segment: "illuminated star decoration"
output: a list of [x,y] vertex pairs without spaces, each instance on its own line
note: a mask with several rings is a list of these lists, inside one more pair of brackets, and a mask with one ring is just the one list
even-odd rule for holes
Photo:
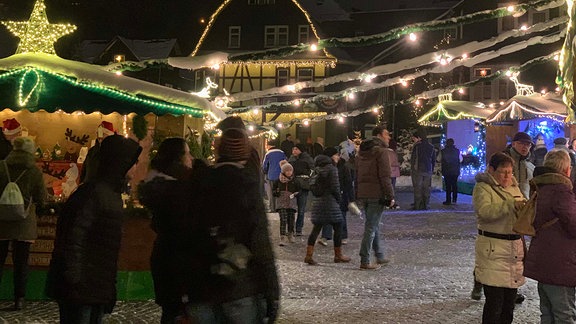
[[19,45],[15,54],[26,53],[45,53],[55,55],[54,43],[61,37],[71,33],[76,30],[77,26],[69,24],[50,24],[46,16],[44,0],[37,0],[28,22],[4,21],[0,22],[7,27],[10,32],[20,39]]

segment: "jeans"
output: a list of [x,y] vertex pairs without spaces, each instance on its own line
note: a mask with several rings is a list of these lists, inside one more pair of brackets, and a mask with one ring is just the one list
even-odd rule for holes
[[507,288],[484,285],[485,304],[483,309],[482,320],[482,324],[508,324],[513,322],[513,314],[517,292],[517,289],[513,288]]
[[296,223],[296,233],[302,234],[302,231],[304,223],[304,216],[305,214],[308,197],[309,190],[307,190],[301,189],[298,195],[296,196],[297,200],[297,205],[298,209]]
[[421,173],[416,171],[411,175],[414,192],[414,209],[419,210],[429,209],[430,194],[431,182],[432,177],[431,174],[425,173]]
[[309,236],[308,241],[308,245],[310,246],[314,246],[317,238],[321,231],[323,227],[330,226],[334,229],[334,248],[341,247],[342,243],[341,233],[342,231],[342,226],[341,222],[337,222],[339,223],[321,224],[314,224],[311,234]]
[[14,294],[14,298],[24,298],[26,294],[26,289],[29,270],[29,266],[28,262],[31,243],[22,241],[12,240],[0,240],[0,283],[2,276],[2,270],[6,260],[10,242],[12,242],[12,257],[14,268],[14,278],[13,276]]
[[58,303],[59,307],[60,321],[61,324],[99,324],[103,323],[104,305],[82,305],[66,303]]
[[274,183],[279,180],[272,180],[266,179],[265,186],[266,193],[268,200],[268,207],[271,213],[272,212],[276,212],[275,199],[272,192],[273,191]]
[[378,260],[384,259],[384,254],[380,244],[380,237],[379,225],[383,215],[384,206],[379,203],[378,199],[360,199],[356,202],[362,207],[365,212],[365,226],[359,254],[361,258],[361,264],[370,264],[370,253],[373,249]]
[[458,176],[456,175],[445,175],[444,177],[446,196],[446,202],[451,203],[451,202],[456,203],[457,201],[457,196],[458,190],[457,186],[458,180]]
[[185,307],[192,323],[199,324],[236,323],[240,324],[249,323],[263,323],[266,316],[266,301],[262,298],[250,296],[233,301],[215,305],[207,304],[190,304]]
[[576,323],[576,306],[575,295],[576,291],[575,287],[570,287],[560,286],[538,283],[538,291],[540,299],[541,323],[543,324],[554,323],[558,324],[563,323]]

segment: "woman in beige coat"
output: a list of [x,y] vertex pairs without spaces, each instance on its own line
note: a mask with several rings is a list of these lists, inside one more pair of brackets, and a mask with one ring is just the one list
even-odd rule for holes
[[476,185],[473,192],[473,204],[477,219],[478,233],[475,249],[475,279],[483,284],[486,299],[483,311],[482,323],[512,323],[514,306],[518,287],[524,284],[523,270],[524,248],[520,235],[513,232],[512,227],[515,221],[517,211],[525,202],[517,183],[512,175],[513,161],[508,155],[501,153],[496,153],[491,156],[487,173],[476,174]]

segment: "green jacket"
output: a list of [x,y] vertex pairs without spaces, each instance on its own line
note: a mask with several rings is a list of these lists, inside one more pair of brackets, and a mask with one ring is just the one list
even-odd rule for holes
[[[19,150],[15,151],[13,150],[8,155],[5,160],[8,166],[11,179],[14,180],[25,170],[24,175],[17,182],[24,198],[27,203],[32,196],[34,205],[30,209],[30,214],[25,220],[16,222],[10,221],[4,222],[0,221],[0,239],[7,239],[25,241],[35,240],[37,237],[37,228],[36,207],[40,207],[44,204],[47,195],[42,173],[35,163],[35,159],[32,154]],[[8,183],[8,178],[3,163],[0,163],[0,193]]]

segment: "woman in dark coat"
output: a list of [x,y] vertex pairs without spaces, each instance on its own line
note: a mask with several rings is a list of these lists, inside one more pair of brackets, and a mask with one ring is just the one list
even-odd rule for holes
[[576,305],[574,296],[576,289],[576,253],[576,198],[572,190],[572,182],[569,177],[571,160],[565,150],[551,150],[546,156],[543,166],[535,169],[534,176],[531,185],[538,193],[536,203],[536,213],[533,223],[537,235],[532,238],[528,252],[525,259],[524,275],[537,281],[541,315],[541,323],[576,323]]
[[136,142],[118,135],[112,135],[104,139],[100,148],[99,164],[96,176],[79,186],[67,201],[60,214],[58,219],[55,243],[47,279],[47,295],[58,302],[60,313],[60,323],[101,323],[104,312],[111,312],[116,301],[116,282],[118,257],[122,232],[123,203],[121,197],[121,192],[127,171],[135,164],[142,149]]
[[341,250],[342,240],[342,214],[340,207],[341,196],[338,171],[331,158],[325,155],[318,155],[315,159],[315,170],[319,171],[321,184],[326,187],[322,196],[313,196],[311,211],[312,217],[312,222],[314,226],[308,239],[307,252],[304,262],[313,265],[317,265],[317,262],[313,260],[314,245],[318,236],[324,225],[332,225],[334,232],[334,262],[338,263],[351,261],[349,257],[343,255]]
[[188,180],[194,163],[196,169],[204,163],[200,160],[192,160],[188,145],[183,138],[168,138],[161,143],[157,154],[151,162],[151,171],[138,189],[139,201],[152,212],[152,228],[157,234],[151,257],[151,271],[154,283],[156,303],[162,306],[162,314],[161,323],[174,323],[177,316],[181,315],[183,309],[182,296],[185,292],[183,285],[186,276],[191,274],[184,271],[183,262],[193,254],[194,248],[186,243],[193,234],[186,230],[186,220],[189,210],[193,210],[190,205],[191,201],[188,197],[192,188]]
[[[187,298],[189,302],[187,308],[192,323],[252,323],[273,322],[277,315],[280,292],[273,251],[271,245],[267,219],[260,190],[258,177],[246,167],[252,148],[245,132],[239,128],[226,129],[217,145],[217,164],[203,175],[195,185],[201,193],[201,199],[197,209],[191,211],[195,216],[191,222],[191,238],[196,252],[190,264],[192,270],[185,285],[188,290]],[[192,199],[199,194],[191,193]]]
[[22,174],[17,183],[27,205],[31,198],[33,203],[29,209],[29,216],[23,221],[0,221],[0,280],[2,273],[2,268],[6,259],[10,242],[12,242],[14,271],[14,294],[15,302],[14,309],[19,311],[23,306],[26,290],[27,278],[29,270],[28,262],[30,246],[38,236],[37,230],[36,207],[41,208],[44,203],[47,194],[41,171],[36,167],[34,153],[36,149],[32,139],[23,137],[14,139],[14,148],[8,155],[5,160],[0,162],[0,193],[9,181],[6,171],[6,165],[13,182]]

